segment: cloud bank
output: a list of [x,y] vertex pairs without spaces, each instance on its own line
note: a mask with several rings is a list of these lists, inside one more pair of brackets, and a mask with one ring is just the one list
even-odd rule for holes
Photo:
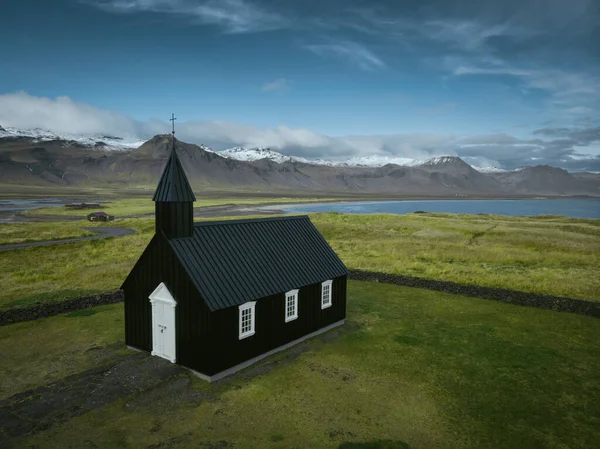
[[7,126],[25,129],[32,128],[40,128],[59,133],[66,133],[90,135],[111,133],[123,137],[137,137],[139,133],[138,123],[125,115],[116,112],[100,109],[84,103],[74,101],[65,95],[54,99],[32,96],[22,91],[16,93],[0,95],[0,126]]
[[[269,147],[288,155],[310,158],[341,160],[359,156],[373,155],[417,159],[448,155],[459,156],[469,163],[476,166],[494,165],[500,168],[511,169],[527,165],[551,165],[574,171],[600,171],[600,124],[575,128],[543,128],[535,131],[530,139],[524,139],[501,133],[482,135],[424,134],[404,134],[333,137],[306,129],[288,127],[283,125],[272,128],[257,128],[249,125],[220,121],[195,121],[178,123],[176,136],[187,142],[207,145],[218,150],[234,146],[253,147]],[[64,97],[50,98],[32,96],[24,92],[0,95],[0,126],[25,129],[40,128],[54,132],[88,135],[112,135],[135,139],[148,139],[155,135],[169,132],[170,125],[167,119],[140,122],[120,113],[102,109]]]

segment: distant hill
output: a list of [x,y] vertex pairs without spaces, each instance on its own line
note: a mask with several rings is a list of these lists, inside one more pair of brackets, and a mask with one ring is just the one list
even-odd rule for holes
[[[443,196],[470,195],[585,195],[600,196],[600,176],[587,173],[570,174],[564,170],[547,166],[527,167],[513,171],[486,170],[478,171],[458,157],[439,157],[423,161],[400,161],[392,163],[374,158],[364,158],[365,165],[358,160],[342,162],[312,161],[284,156],[270,149],[246,149],[238,148],[217,152],[205,147],[176,140],[176,148],[191,183],[196,190],[233,190],[277,192],[335,193]],[[0,134],[0,183],[18,185],[129,188],[154,188],[159,178],[171,145],[171,135],[158,135],[141,144],[109,136],[78,138],[74,135],[70,138],[49,133],[16,132],[10,129],[1,129]]]

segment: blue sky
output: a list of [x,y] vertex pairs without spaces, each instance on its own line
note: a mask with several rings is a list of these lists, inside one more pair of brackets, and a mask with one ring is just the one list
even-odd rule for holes
[[0,24],[0,126],[44,127],[59,132],[130,134],[145,138],[168,130],[167,119],[173,111],[179,118],[179,138],[220,148],[236,145],[273,147],[287,154],[331,159],[373,154],[419,158],[450,153],[507,168],[545,163],[574,170],[600,168],[600,6],[594,0],[460,1],[261,0],[4,0]]

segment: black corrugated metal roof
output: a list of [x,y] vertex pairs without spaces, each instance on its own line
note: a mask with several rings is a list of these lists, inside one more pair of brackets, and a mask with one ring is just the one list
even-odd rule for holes
[[348,274],[347,269],[307,216],[294,216],[260,219],[231,220],[195,223],[193,237],[170,239],[169,242],[198,290],[212,311],[238,305],[264,297]]
[[174,146],[162,174],[153,198],[154,202],[194,202],[196,199],[184,171],[175,149]]

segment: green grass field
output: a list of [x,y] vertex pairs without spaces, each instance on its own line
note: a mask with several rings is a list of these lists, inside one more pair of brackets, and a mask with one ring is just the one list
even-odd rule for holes
[[[597,272],[600,261],[600,220],[586,220],[561,217],[516,217],[442,214],[370,215],[348,215],[332,213],[312,214],[311,219],[349,268],[370,270],[493,287],[498,287],[577,298],[600,300],[600,277]],[[118,238],[0,252],[0,309],[41,301],[56,300],[117,289],[139,257],[154,232],[154,220],[137,218],[112,222],[107,225],[131,227],[137,230],[138,234]],[[16,225],[0,224],[0,243],[48,237],[48,223],[28,223]],[[79,227],[90,226],[88,221],[50,224],[62,238],[80,234]]]
[[597,272],[600,261],[600,220],[577,219],[559,216],[511,217],[496,215],[418,214],[395,215],[389,214],[357,215],[328,213],[312,215],[311,218],[348,267],[493,287],[497,287],[577,298],[600,300],[600,277]]
[[97,223],[85,223],[79,222],[63,222],[59,223],[53,222],[40,222],[29,225],[19,224],[0,224],[0,245],[31,242],[56,240],[94,235],[93,233],[83,230],[82,227],[94,227],[100,225]]
[[[47,429],[21,442],[14,447],[109,448],[164,447],[323,448],[508,448],[593,448],[600,439],[600,361],[599,321],[594,318],[396,286],[350,281],[348,291],[348,320],[335,339],[316,338],[309,341],[306,351],[288,359],[285,352],[260,362],[273,365],[263,374],[249,378],[237,376],[218,384],[208,384],[189,374],[185,390],[174,392],[168,384],[120,400]],[[0,369],[1,398],[125,357],[122,304],[98,307],[93,314],[73,314],[0,327],[2,358]],[[209,400],[184,400],[192,391],[210,394]]]

